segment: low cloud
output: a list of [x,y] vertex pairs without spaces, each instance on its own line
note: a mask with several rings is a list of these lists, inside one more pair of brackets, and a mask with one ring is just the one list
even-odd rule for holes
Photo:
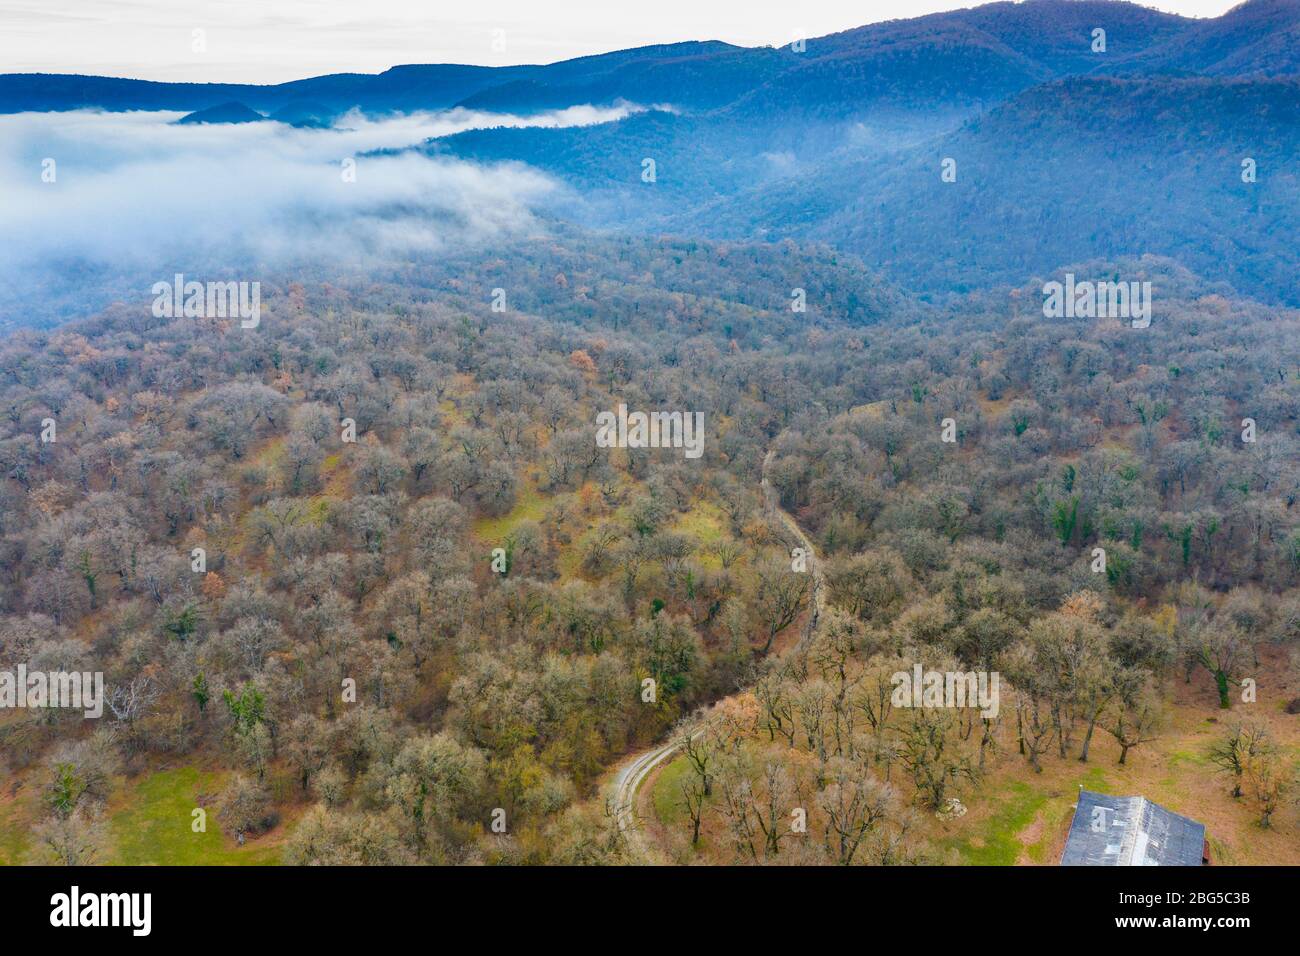
[[[209,275],[336,265],[351,272],[410,253],[433,254],[453,243],[459,248],[536,227],[531,209],[561,187],[537,171],[518,165],[485,166],[413,151],[365,155],[376,150],[398,151],[432,138],[488,126],[568,126],[613,121],[638,108],[583,106],[527,117],[459,110],[373,119],[350,113],[329,130],[298,129],[274,122],[228,125],[175,125],[181,114],[166,112],[101,113],[91,111],[0,115],[0,323],[46,323],[90,311],[142,284],[141,297],[152,280],[178,272]],[[355,177],[345,176],[343,162],[355,159]]]

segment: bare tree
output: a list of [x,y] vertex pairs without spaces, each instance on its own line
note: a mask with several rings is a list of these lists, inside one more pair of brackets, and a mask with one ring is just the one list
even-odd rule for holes
[[77,808],[68,815],[53,814],[45,821],[35,827],[35,834],[50,861],[55,865],[72,866],[84,866],[95,862],[103,846],[106,834],[102,822],[82,808]]
[[829,782],[817,796],[818,805],[827,818],[825,837],[828,849],[840,865],[850,865],[863,841],[890,813],[896,801],[893,788],[871,776],[863,762],[836,757],[828,764]]
[[1240,668],[1255,655],[1255,640],[1249,633],[1226,621],[1216,621],[1209,623],[1198,623],[1190,637],[1191,654],[1195,662],[1215,678],[1221,709],[1229,709],[1231,705],[1231,688],[1240,676]]
[[759,564],[757,571],[757,584],[754,597],[754,606],[767,631],[767,638],[760,653],[766,655],[770,650],[777,636],[796,620],[806,604],[810,586],[809,575],[794,573],[784,561],[770,560]]
[[105,703],[118,721],[125,725],[126,740],[132,745],[138,744],[136,723],[151,714],[160,694],[156,682],[149,676],[142,675],[132,678],[129,683],[115,685],[108,695]]
[[1026,644],[1019,644],[1007,655],[1006,668],[1016,689],[1017,736],[1021,754],[1026,756],[1036,773],[1042,773],[1040,757],[1052,744],[1056,726],[1050,718],[1048,699],[1034,649]]
[[1156,700],[1145,685],[1137,689],[1120,694],[1109,710],[1109,715],[1103,726],[1115,739],[1122,749],[1118,764],[1125,764],[1128,752],[1139,745],[1157,739],[1156,731],[1161,722],[1162,715]]
[[794,718],[794,708],[790,686],[779,673],[773,672],[763,676],[755,685],[754,693],[763,711],[770,740],[774,740],[775,734],[779,732],[787,742],[789,747],[794,748],[796,730]]
[[691,843],[694,848],[699,845],[700,831],[706,797],[705,791],[699,777],[691,777],[681,782],[680,787],[682,795],[682,805],[686,810],[692,826],[692,836]]
[[1243,785],[1246,771],[1256,753],[1269,745],[1268,732],[1263,725],[1252,721],[1237,723],[1231,726],[1225,736],[1211,747],[1209,758],[1218,772],[1228,774],[1232,783],[1232,796],[1239,799],[1243,794]]
[[708,767],[718,754],[718,742],[712,725],[706,720],[698,723],[684,722],[679,731],[679,748],[694,770],[700,782],[704,796],[711,796],[713,791],[713,775]]
[[960,743],[953,732],[957,717],[952,710],[922,708],[912,712],[912,718],[904,730],[899,748],[899,759],[911,775],[919,795],[930,808],[937,810],[943,807],[949,787],[962,778],[971,779],[973,775],[968,758],[960,750]]
[[1245,774],[1249,795],[1259,815],[1260,828],[1269,829],[1272,825],[1272,817],[1295,785],[1295,769],[1282,766],[1278,749],[1270,743],[1266,746],[1258,748],[1247,764]]

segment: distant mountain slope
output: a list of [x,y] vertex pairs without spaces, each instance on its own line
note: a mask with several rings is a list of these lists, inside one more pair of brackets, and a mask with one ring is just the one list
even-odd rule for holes
[[770,185],[796,174],[812,177],[828,162],[884,156],[891,151],[914,146],[957,126],[974,111],[880,109],[852,124],[810,116],[792,124],[778,116],[750,117],[728,112],[704,115],[653,110],[634,114],[616,122],[577,127],[477,129],[431,141],[425,148],[428,152],[479,162],[522,162],[544,171],[572,187],[573,194],[557,214],[588,225],[637,228],[671,224],[690,211],[745,192],[758,195]]
[[[733,193],[742,185],[765,181],[773,174],[769,163],[753,151],[749,132],[690,116],[650,110],[613,123],[567,128],[502,128],[473,130],[431,142],[428,151],[480,162],[520,161],[546,171],[570,185],[580,202],[565,204],[559,214],[589,225],[629,224],[667,216],[685,205]],[[653,181],[642,179],[653,174]]]
[[[960,25],[950,25],[918,36],[884,37],[871,44],[805,60],[738,100],[727,111],[748,118],[801,115],[819,119],[848,119],[869,112],[872,108],[911,109],[980,105],[1000,101],[1033,85],[1053,78],[1052,72],[984,34]],[[816,49],[817,40],[810,42],[810,50]]]
[[234,101],[263,105],[276,88],[236,84],[208,84],[162,83],[141,80],[61,74],[0,74],[0,112],[57,111],[90,108],[113,110],[172,110],[195,111]]
[[[818,117],[860,115],[875,105],[893,108],[988,107],[1050,78],[1094,72],[1106,63],[1127,60],[1192,30],[1194,21],[1116,0],[1028,0],[1018,3],[998,3],[910,19],[878,23],[807,41],[806,49],[796,65],[739,100],[730,109],[748,116],[803,109]],[[1106,53],[1092,51],[1092,29],[1106,29]]]
[[[909,19],[872,24],[818,39],[808,51],[815,56],[838,55],[851,50],[874,47],[884,43],[919,42],[929,35],[957,29],[979,34],[1057,76],[1089,72],[1097,67],[1101,57],[1127,58],[1194,30],[1197,21],[1157,11],[1132,3],[1109,0],[1026,0],[1017,3],[1001,2]],[[1092,52],[1092,29],[1106,29],[1107,47],[1105,55]]]
[[1196,22],[1194,28],[1182,32],[1164,44],[1147,50],[1129,62],[1117,64],[1117,69],[1128,72],[1182,71],[1216,76],[1289,75],[1300,73],[1300,0],[1249,0],[1216,19]]
[[182,124],[190,125],[197,124],[235,124],[266,121],[267,117],[238,102],[230,102],[191,113],[176,122]]
[[[728,237],[815,239],[857,252],[904,283],[937,290],[1020,282],[1069,262],[1158,254],[1269,301],[1296,302],[1300,252],[1293,241],[1300,223],[1297,104],[1300,93],[1300,0],[1252,0],[1215,19],[1191,20],[1115,0],[1024,0],[864,26],[785,47],[747,49],[712,40],[649,46],[541,65],[493,67],[447,64],[397,66],[378,75],[336,74],[271,86],[172,84],[77,76],[0,75],[0,111],[78,108],[195,110],[200,117],[231,103],[297,125],[324,125],[351,107],[373,113],[453,108],[520,114],[620,101],[670,106],[589,127],[476,129],[423,144],[424,151],[482,162],[518,162],[538,168],[567,183],[550,212],[583,225]],[[1242,183],[1241,164],[1248,156],[1258,164],[1258,182]],[[957,182],[939,180],[942,159],[956,160]],[[1105,51],[1092,46],[1096,29],[1105,30]]]
[[[620,94],[641,103],[666,102],[698,114],[689,120],[640,115],[614,125],[576,129],[483,129],[449,138],[439,147],[469,159],[525,161],[585,188],[637,183],[643,159],[654,159],[660,174],[658,192],[701,201],[756,185],[780,170],[772,163],[820,156],[844,147],[870,157],[951,129],[976,113],[1071,69],[1095,69],[1101,56],[1090,52],[1087,25],[1106,12],[1113,29],[1127,30],[1128,49],[1144,49],[1185,26],[1187,21],[1122,2],[1037,0],[871,26],[808,41],[804,51],[728,49],[667,59],[646,58],[615,68],[598,81],[581,87],[558,86],[533,80],[514,80],[467,97],[459,106],[517,112],[613,99]],[[1039,24],[1058,14],[1065,20],[1048,29],[1036,46],[1027,39]],[[644,191],[642,199],[655,208],[663,197]],[[710,110],[733,93],[736,99]],[[1065,53],[1070,43],[1080,52]]]
[[140,80],[56,74],[0,74],[0,112],[49,111],[94,108],[109,110],[201,110],[233,101],[270,113],[297,99],[310,99],[341,112],[354,106],[382,111],[404,109],[448,107],[461,98],[496,81],[491,67],[442,65],[422,67],[396,67],[379,75],[345,74],[318,77],[270,86],[227,84],[163,83]]
[[624,99],[645,104],[668,103],[681,108],[705,110],[725,105],[800,62],[787,50],[725,48],[678,56],[641,59],[627,63],[597,77],[585,77],[579,82],[556,82],[561,74],[544,72],[540,78],[518,79],[475,93],[458,104],[467,108],[522,113],[588,103],[601,105]]
[[[1015,282],[1072,261],[1149,253],[1172,256],[1192,269],[1273,301],[1300,302],[1300,254],[1293,243],[1300,227],[1300,83],[1295,80],[1258,80],[1072,78],[1032,89],[1006,105],[927,145],[895,155],[889,163],[850,161],[681,215],[677,228],[727,235],[814,238],[854,251],[903,283],[933,289]],[[1257,164],[1257,183],[1242,182],[1242,162],[1249,157]],[[957,182],[941,181],[943,158],[956,160]]]
[[[335,74],[275,85],[161,83],[117,78],[40,74],[0,74],[0,112],[63,110],[78,108],[200,110],[235,100],[267,114],[303,98],[340,113],[354,107],[377,113],[466,106],[519,112],[622,99],[643,103],[670,103],[693,110],[730,108],[745,116],[803,111],[818,118],[854,116],[873,103],[914,106],[944,98],[989,105],[1044,80],[1093,72],[1165,72],[1176,70],[1222,75],[1295,73],[1298,69],[1297,16],[1300,0],[1254,0],[1215,20],[1190,20],[1117,0],[1024,0],[870,25],[806,41],[805,50],[736,47],[716,40],[655,45],[540,65],[493,67],[454,64],[400,65],[376,75]],[[1106,53],[1093,52],[1091,34],[1098,26],[1106,31]]]
[[276,121],[303,128],[327,128],[339,116],[339,111],[320,103],[296,98],[273,112],[269,118]]
[[[716,41],[648,46],[542,65],[495,67],[450,64],[400,65],[378,74],[335,74],[274,85],[163,83],[141,80],[58,74],[0,74],[0,112],[67,110],[80,108],[198,110],[236,101],[269,113],[295,100],[307,99],[339,112],[355,107],[376,112],[446,109],[484,90],[526,80],[545,87],[581,88],[606,81],[607,99],[646,89],[645,82],[659,67],[670,75],[654,80],[662,91],[700,71],[700,63],[717,59],[716,70],[721,78],[737,70],[736,55],[752,54],[759,79],[774,50],[749,51]],[[624,80],[608,81],[618,73]]]
[[[820,118],[858,116],[879,105],[890,108],[989,107],[1038,83],[1065,76],[1096,72],[1106,65],[1124,62],[1193,31],[1197,22],[1117,0],[1028,0],[1018,3],[999,3],[910,19],[877,23],[808,41],[796,64],[738,100],[729,109],[747,116],[803,111]],[[1092,32],[1096,27],[1107,31],[1105,52],[1094,52]]]

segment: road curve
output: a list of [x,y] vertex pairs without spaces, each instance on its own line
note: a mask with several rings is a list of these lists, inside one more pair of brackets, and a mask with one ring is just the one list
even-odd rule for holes
[[671,757],[680,747],[682,741],[674,739],[669,742],[635,756],[618,770],[613,787],[613,804],[618,826],[634,859],[655,863],[652,852],[637,823],[635,807],[637,793],[640,786],[655,767]]
[[[618,826],[634,859],[650,863],[660,862],[638,825],[636,810],[637,794],[641,785],[655,768],[669,759],[680,748],[682,741],[676,737],[651,749],[632,756],[619,768],[612,786],[612,806]],[[775,452],[769,449],[763,461],[761,484],[764,506],[770,516],[774,517],[786,532],[794,547],[803,548],[807,557],[807,568],[812,580],[812,611],[804,627],[800,642],[802,648],[810,639],[824,610],[825,594],[824,575],[812,544],[793,517],[780,506],[779,497],[768,479],[768,471]]]

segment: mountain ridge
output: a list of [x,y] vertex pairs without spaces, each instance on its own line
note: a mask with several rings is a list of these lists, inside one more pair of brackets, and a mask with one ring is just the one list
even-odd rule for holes
[[[478,95],[503,108],[516,108],[509,90],[528,90],[522,105],[532,108],[577,105],[585,96],[648,102],[636,94],[648,89],[660,103],[663,90],[691,90],[697,108],[719,108],[769,86],[768,98],[780,96],[783,89],[803,89],[828,66],[871,74],[871,64],[919,51],[957,46],[990,51],[1040,80],[1084,72],[1165,71],[1195,67],[1221,75],[1282,74],[1300,71],[1300,42],[1286,43],[1300,38],[1300,0],[1250,0],[1217,18],[1194,21],[1119,0],[1027,0],[1021,3],[999,3],[867,25],[807,40],[804,53],[785,47],[742,47],[715,40],[648,45],[541,64],[496,67],[467,64],[399,64],[377,74],[341,72],[275,84],[185,83],[53,73],[0,74],[0,113],[84,108],[201,110],[234,100],[267,114],[298,98],[310,98],[339,113],[351,108],[380,112],[448,108]],[[1094,25],[1108,30],[1106,54],[1092,53],[1089,33]]]

